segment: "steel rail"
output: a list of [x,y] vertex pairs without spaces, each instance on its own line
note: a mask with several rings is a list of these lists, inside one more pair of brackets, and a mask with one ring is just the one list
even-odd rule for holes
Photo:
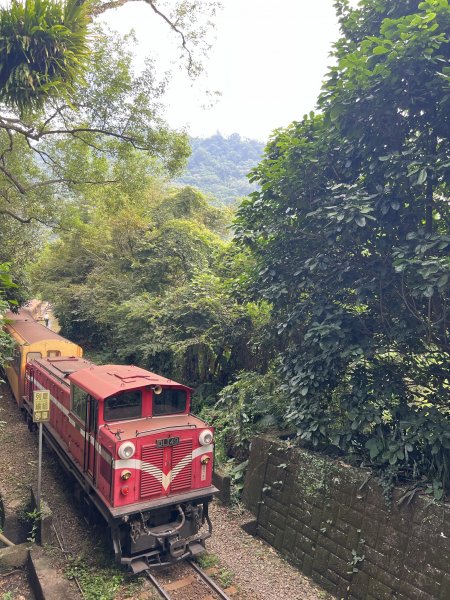
[[208,576],[198,564],[191,560],[188,560],[188,562],[200,576],[214,591],[222,600],[232,600],[216,583],[212,578]]
[[155,587],[162,597],[166,600],[172,600],[171,596],[167,594],[163,587],[159,584],[157,580],[154,576],[150,571],[149,569],[145,571],[146,575]]
[[[201,578],[206,585],[222,600],[232,600],[212,578],[208,576],[204,570],[194,561],[189,559],[185,562],[192,567]],[[148,578],[155,587],[162,597],[166,600],[172,600],[172,597],[168,594],[164,588],[158,581],[154,575],[152,574],[150,569],[146,569],[145,573]]]

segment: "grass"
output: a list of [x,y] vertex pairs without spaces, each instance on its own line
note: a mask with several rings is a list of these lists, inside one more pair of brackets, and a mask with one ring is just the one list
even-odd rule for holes
[[69,564],[65,571],[66,577],[70,580],[77,579],[86,600],[114,600],[124,584],[126,587],[126,592],[127,596],[136,597],[144,581],[136,578],[131,578],[124,573],[113,566],[105,567],[97,565],[88,564],[86,560],[82,558],[69,559]]
[[230,586],[233,582],[234,577],[233,573],[226,568],[220,567],[219,563],[219,559],[217,555],[210,553],[203,553],[196,557],[196,559],[199,564],[201,568],[206,569],[214,567],[218,567],[217,572],[211,575],[219,584],[222,588],[226,588]]
[[224,588],[230,587],[233,582],[234,576],[232,572],[225,568],[222,568],[216,576],[220,585]]
[[211,553],[205,552],[196,557],[196,559],[201,568],[205,569],[217,566],[219,562],[219,559],[217,555]]

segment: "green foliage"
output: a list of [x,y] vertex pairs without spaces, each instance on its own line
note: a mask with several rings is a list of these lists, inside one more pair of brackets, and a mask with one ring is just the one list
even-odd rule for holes
[[27,512],[25,512],[25,521],[29,524],[30,528],[29,533],[27,540],[35,544],[37,537],[39,531],[41,519],[41,513],[36,509]]
[[87,32],[89,3],[67,0],[63,2],[52,0],[27,0],[23,2],[13,0],[9,6],[0,9],[0,101],[12,108],[16,108],[21,112],[42,108],[45,102],[51,98],[72,98],[77,83],[82,82],[89,54],[87,39]]
[[[45,230],[40,224],[54,228],[71,226],[60,221],[68,205],[86,204],[85,197],[94,205],[96,196],[103,202],[107,196],[111,204],[115,198],[141,193],[155,177],[164,177],[178,173],[186,161],[189,151],[187,135],[171,130],[162,118],[161,98],[166,84],[156,76],[154,64],[148,62],[143,72],[136,75],[133,69],[130,45],[133,41],[132,36],[109,36],[98,28],[90,46],[90,63],[86,71],[86,86],[77,86],[72,104],[56,100],[43,111],[28,115],[25,121],[14,121],[12,130],[0,128],[0,156],[3,167],[0,174],[0,213],[2,220],[1,229],[12,248],[18,242],[22,253],[25,237],[31,252],[39,243]],[[15,266],[22,261],[6,258]]]
[[[45,137],[38,142],[31,142],[17,132],[0,131],[0,158],[2,162],[0,177],[0,263],[8,262],[18,286],[9,292],[21,303],[30,295],[27,264],[34,262],[50,227],[56,232],[61,228],[68,229],[97,204],[112,212],[130,197],[136,197],[145,191],[152,182],[157,189],[156,179],[178,172],[188,155],[187,136],[169,130],[160,115],[161,107],[159,100],[165,84],[158,81],[151,63],[140,75],[133,74],[132,55],[127,45],[130,40],[118,36],[109,38],[99,30],[91,45],[91,61],[86,73],[86,87],[77,87],[75,107],[62,102],[50,110],[28,117],[26,129],[32,131],[60,130],[61,135]],[[144,151],[138,150],[121,136],[143,143]],[[64,134],[64,130],[82,128],[76,135]],[[109,128],[113,135],[103,134]]]
[[230,586],[233,582],[234,575],[230,571],[225,568],[220,568],[220,562],[218,556],[214,554],[206,552],[196,556],[195,559],[199,564],[201,568],[206,569],[213,567],[217,567],[216,571],[211,575],[213,578],[218,580],[218,582],[222,588],[226,588]]
[[116,569],[103,567],[96,565],[88,565],[85,559],[79,558],[73,558],[65,572],[66,577],[70,580],[77,579],[86,600],[114,600],[124,581],[124,574]]
[[96,197],[96,206],[76,211],[71,209],[72,229],[50,244],[34,270],[36,286],[43,296],[53,302],[65,335],[109,359],[138,364],[201,388],[197,397],[213,395],[218,386],[224,386],[235,371],[243,368],[256,369],[258,364],[265,368],[271,348],[261,351],[256,342],[251,345],[252,333],[266,326],[268,307],[263,303],[238,304],[229,291],[237,269],[229,257],[229,246],[216,232],[226,230],[227,212],[210,206],[201,195],[190,188],[169,190],[151,184],[140,196]]
[[10,265],[7,263],[0,263],[0,367],[4,366],[7,361],[12,357],[13,345],[12,339],[5,333],[4,328],[6,321],[4,316],[8,309],[17,307],[17,301],[11,292],[18,286],[12,281],[10,273]]
[[233,582],[234,578],[234,576],[232,572],[226,568],[221,568],[219,572],[216,576],[221,587],[225,589],[231,586]]
[[345,3],[339,3],[343,37],[335,46],[336,65],[331,69],[320,98],[321,115],[312,114],[284,130],[276,132],[252,178],[262,188],[243,203],[237,214],[236,231],[240,246],[252,250],[256,265],[247,282],[247,298],[264,298],[271,303],[282,345],[282,372],[292,405],[288,415],[302,439],[317,446],[333,444],[383,469],[391,467],[401,479],[429,478],[438,498],[450,487],[450,387],[446,365],[449,359],[450,241],[450,215],[448,195],[450,179],[450,130],[448,126],[450,81],[446,66],[449,60],[450,8],[446,0],[419,2],[363,0],[355,11]]
[[358,551],[354,549],[352,549],[352,554],[351,558],[347,563],[350,568],[347,572],[350,576],[351,575],[355,573],[358,573],[360,568],[361,563],[365,560],[365,555],[360,555]]
[[[218,400],[213,406],[203,409],[201,415],[216,428],[216,452],[219,462],[226,462],[228,458],[237,459],[240,463],[248,458],[251,439],[257,434],[272,429],[279,429],[284,420],[286,405],[286,398],[280,390],[279,378],[274,369],[270,369],[264,374],[252,371],[243,371],[236,376],[235,381],[226,386],[220,391]],[[233,463],[231,465],[231,474],[237,485],[242,484],[243,465]]]
[[248,183],[248,174],[261,158],[264,146],[261,142],[241,138],[238,134],[233,134],[226,138],[218,133],[208,138],[194,138],[190,140],[192,152],[187,165],[186,172],[177,180],[182,184],[196,187],[206,194],[210,195],[214,202],[218,202],[223,205],[233,205],[241,198],[254,191],[255,186]]
[[205,553],[200,554],[195,557],[196,562],[198,562],[202,569],[206,569],[217,566],[219,564],[219,560],[218,555],[207,552],[203,552]]

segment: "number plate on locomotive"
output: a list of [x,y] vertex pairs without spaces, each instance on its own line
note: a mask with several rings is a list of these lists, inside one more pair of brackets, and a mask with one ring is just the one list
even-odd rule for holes
[[180,438],[178,437],[171,437],[169,438],[165,438],[156,440],[156,444],[158,448],[163,448],[165,447],[178,445],[180,442]]

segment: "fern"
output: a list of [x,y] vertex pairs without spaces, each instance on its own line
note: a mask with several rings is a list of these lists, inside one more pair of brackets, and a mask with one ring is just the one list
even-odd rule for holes
[[0,102],[22,113],[42,108],[48,98],[63,97],[69,102],[77,84],[82,83],[86,65],[89,57],[88,37],[89,5],[85,3],[79,4],[77,0],[68,0],[64,3],[50,0],[26,0],[25,3],[14,0],[9,7],[0,9]]

